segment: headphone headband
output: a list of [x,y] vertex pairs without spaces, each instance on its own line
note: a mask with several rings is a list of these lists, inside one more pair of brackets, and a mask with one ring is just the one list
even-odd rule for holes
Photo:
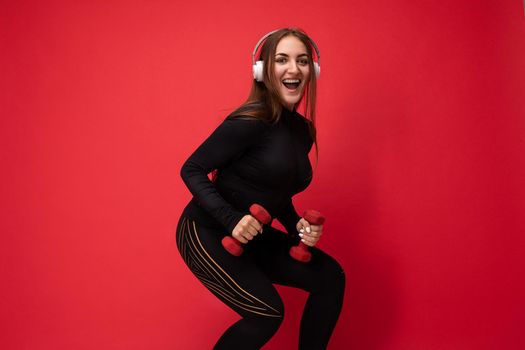
[[[256,61],[255,58],[258,50],[262,43],[270,36],[281,29],[277,29],[270,32],[263,36],[257,43],[253,51],[252,56],[252,61],[254,77],[257,81],[262,81],[262,73],[263,61]],[[320,62],[321,58],[320,51],[318,47],[314,41],[308,36],[307,36],[311,45],[314,49],[316,53],[317,58],[317,62],[314,62],[314,66],[317,77],[320,73]]]

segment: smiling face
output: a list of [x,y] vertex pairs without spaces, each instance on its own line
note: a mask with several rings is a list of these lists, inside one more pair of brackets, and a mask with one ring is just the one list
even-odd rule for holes
[[300,101],[310,78],[310,61],[305,44],[293,35],[289,35],[282,38],[277,45],[276,49],[274,67],[275,80],[278,84],[278,90],[284,106],[289,110],[293,110],[294,106]]

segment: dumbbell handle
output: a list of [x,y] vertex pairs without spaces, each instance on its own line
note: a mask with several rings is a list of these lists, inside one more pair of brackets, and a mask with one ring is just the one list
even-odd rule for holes
[[[222,239],[222,244],[225,249],[231,254],[235,256],[240,256],[243,252],[242,243],[233,237],[231,236],[227,236]],[[249,210],[251,215],[261,223],[264,224],[269,224],[271,221],[271,216],[265,208],[260,205],[256,204],[252,204]]]
[[[308,250],[308,246],[301,241],[299,245],[295,246],[290,249],[290,256],[296,260],[303,262],[309,262],[311,258],[311,254]],[[306,210],[303,216],[305,220],[314,225],[321,225],[325,222],[325,217],[319,212],[315,210]]]

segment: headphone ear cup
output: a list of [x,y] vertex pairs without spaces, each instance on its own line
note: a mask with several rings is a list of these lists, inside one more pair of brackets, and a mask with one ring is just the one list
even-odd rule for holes
[[263,81],[263,76],[264,62],[260,60],[259,59],[253,66],[253,76],[256,81],[261,82]]
[[318,62],[314,62],[313,65],[314,65],[314,69],[316,76],[317,80],[319,78],[320,74],[320,64],[319,66]]

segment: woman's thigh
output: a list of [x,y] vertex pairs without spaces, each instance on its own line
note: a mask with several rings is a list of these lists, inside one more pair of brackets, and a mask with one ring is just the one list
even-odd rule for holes
[[249,254],[244,254],[239,257],[232,256],[224,249],[221,243],[222,235],[217,229],[198,225],[195,221],[183,216],[179,222],[177,230],[177,246],[184,261],[195,276],[218,298],[243,317],[274,317],[281,318],[283,314],[283,307],[282,300],[269,279],[258,267]]
[[289,251],[292,246],[299,243],[289,237],[286,233],[272,227],[265,230],[264,235],[268,235],[263,244],[255,252],[257,263],[272,283],[299,288],[309,292],[315,292],[325,288],[329,288],[335,284],[344,284],[344,271],[340,264],[331,256],[317,247],[309,247],[312,256],[311,260],[306,263],[297,261],[289,255]]

